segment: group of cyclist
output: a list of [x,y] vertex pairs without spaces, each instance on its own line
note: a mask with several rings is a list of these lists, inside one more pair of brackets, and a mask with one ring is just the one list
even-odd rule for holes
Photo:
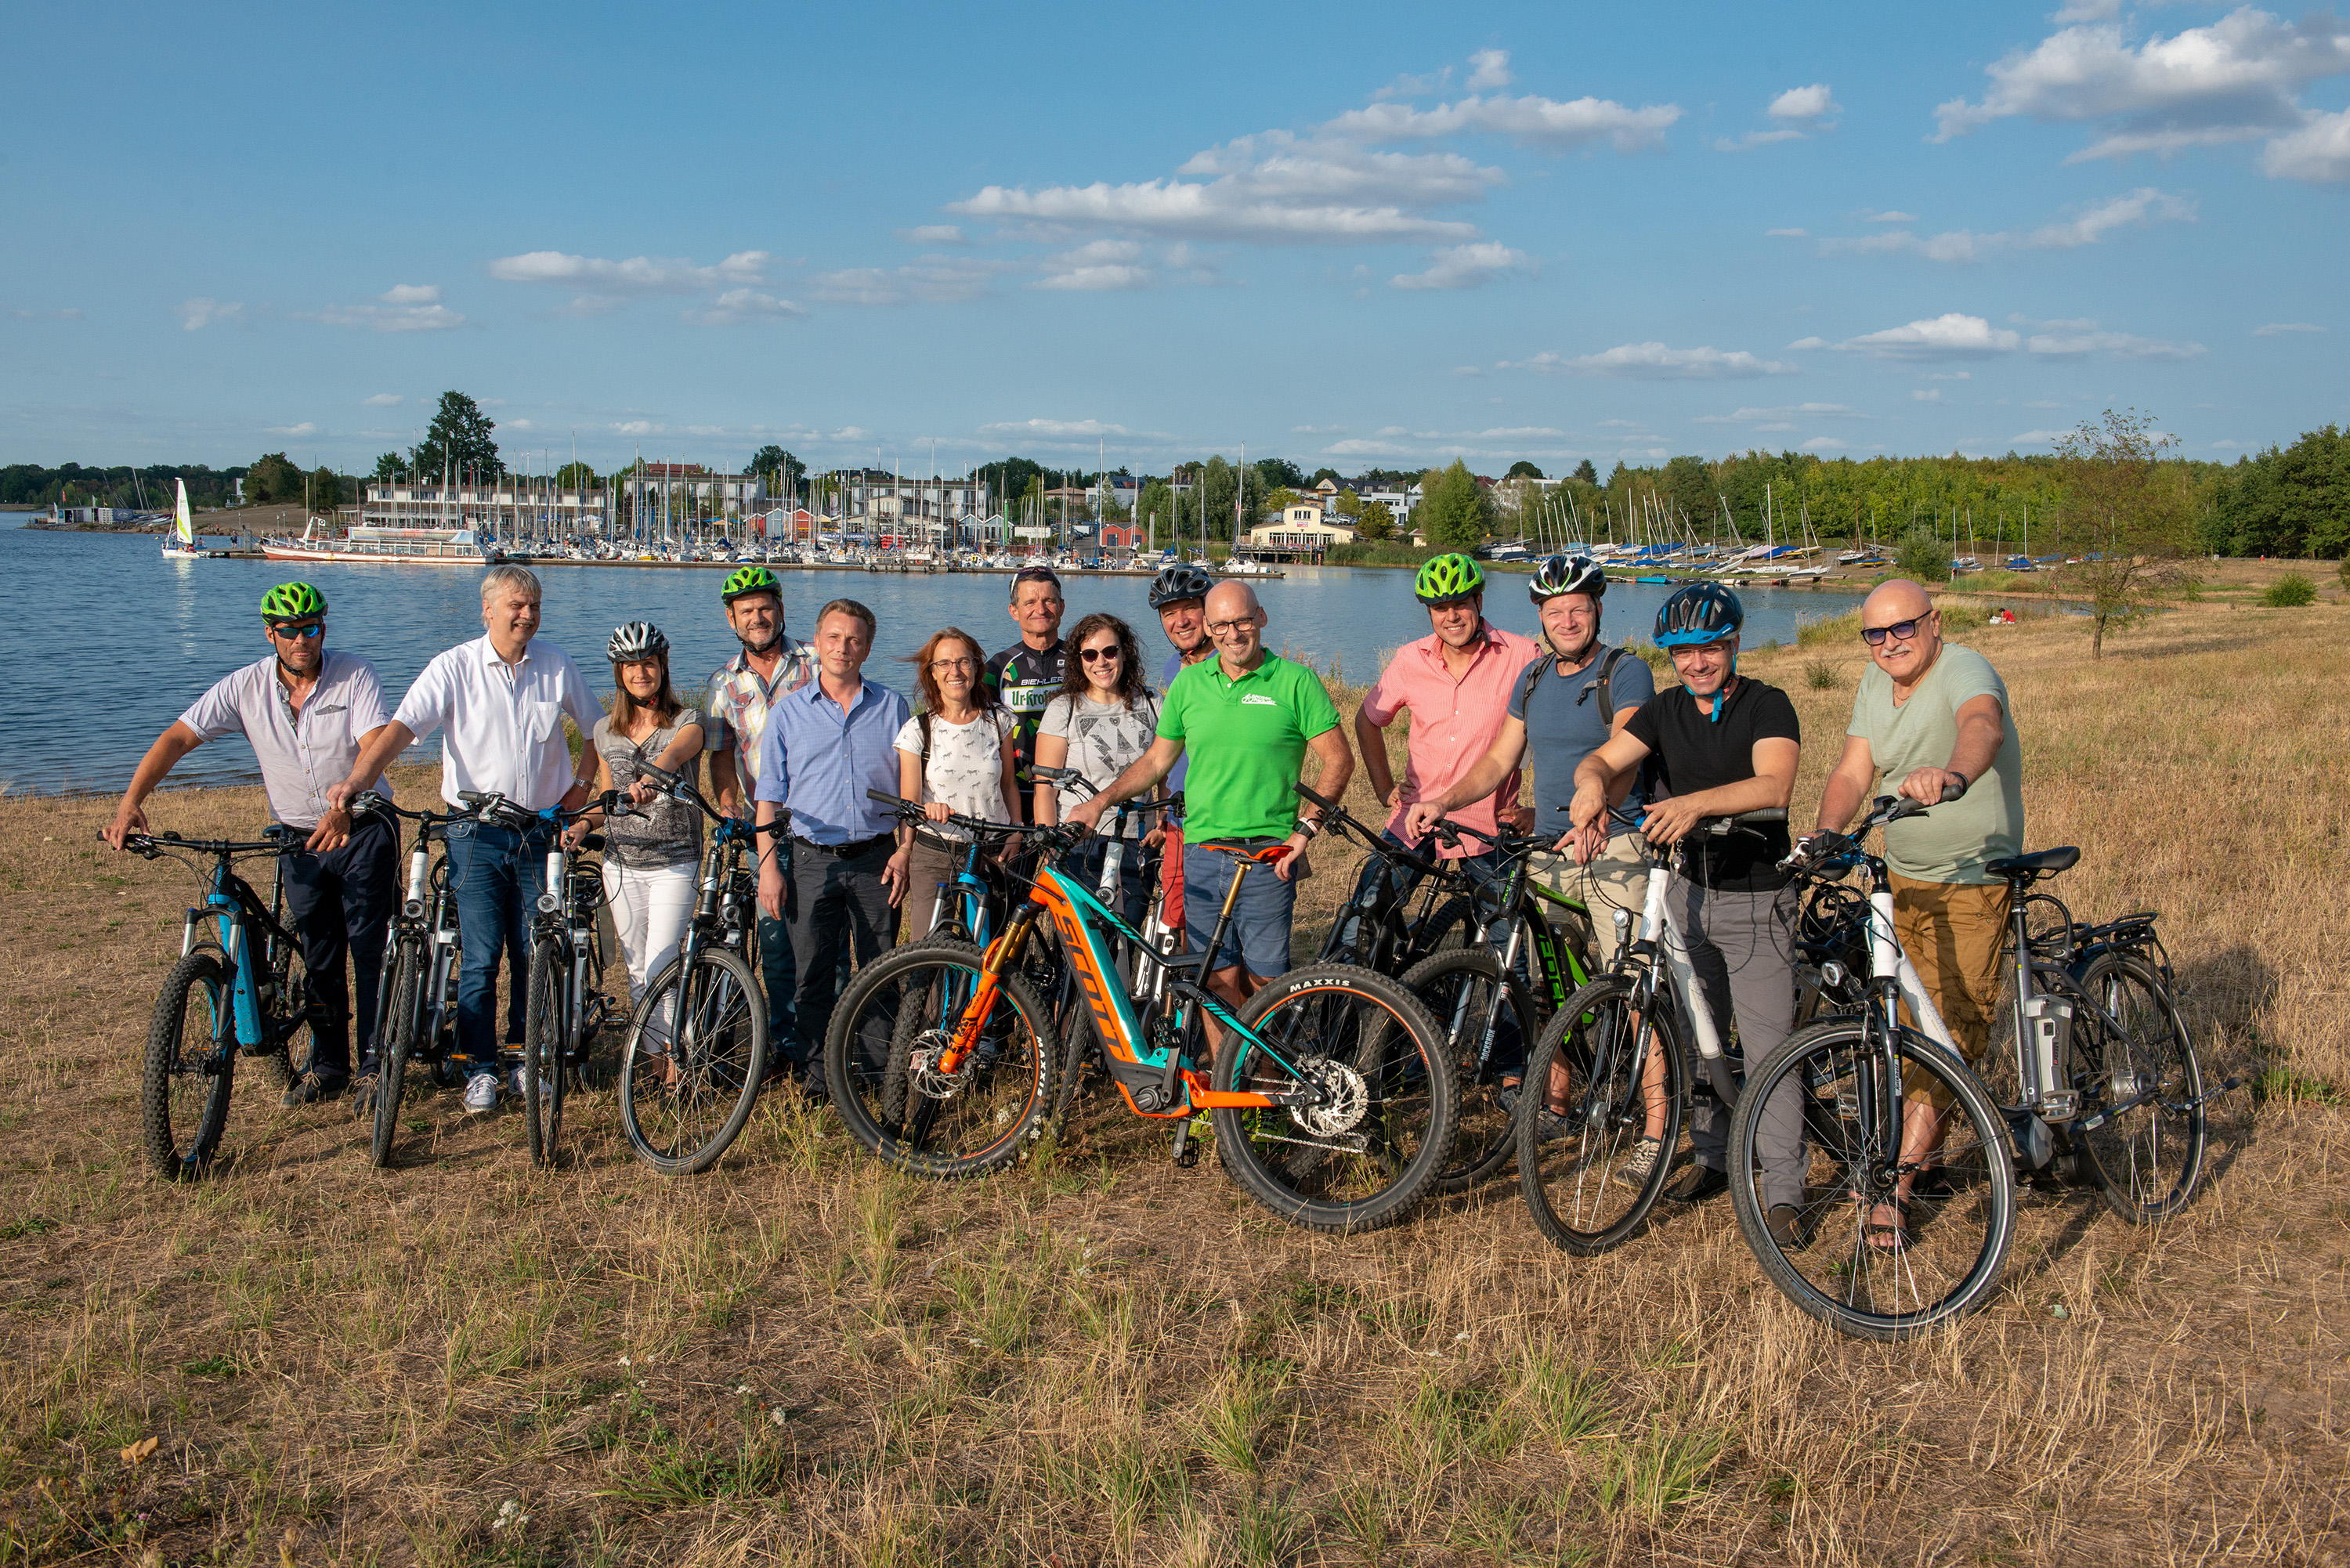
[[[267,656],[220,680],[154,742],[105,834],[117,846],[146,826],[141,803],[191,747],[234,732],[253,743],[275,816],[309,836],[287,867],[288,902],[302,940],[314,1053],[287,1105],[331,1101],[355,1083],[366,1115],[385,923],[397,899],[397,821],[366,808],[387,764],[416,741],[442,734],[442,797],[494,792],[528,813],[624,794],[630,807],[566,829],[606,835],[604,875],[634,999],[676,950],[691,910],[702,819],[645,779],[644,767],[696,777],[703,753],[717,807],[761,825],[758,949],[780,1067],[821,1096],[825,1031],[848,966],[927,931],[960,818],[1119,831],[1160,852],[1155,888],[1130,853],[1119,897],[1131,921],[1155,896],[1166,924],[1202,949],[1243,866],[1270,861],[1274,875],[1244,877],[1204,983],[1234,1006],[1288,967],[1295,894],[1322,813],[1295,792],[1311,753],[1317,794],[1338,798],[1360,758],[1393,843],[1475,861],[1482,836],[1509,829],[1555,837],[1546,885],[1588,907],[1602,966],[1619,940],[1613,911],[1639,909],[1650,856],[1679,846],[1669,893],[1714,1026],[1753,1065],[1794,1026],[1797,893],[1783,820],[1730,836],[1695,832],[1710,820],[1787,808],[1799,768],[1802,731],[1788,695],[1738,670],[1744,610],[1728,587],[1692,583],[1668,597],[1651,631],[1678,680],[1660,689],[1648,663],[1602,635],[1607,576],[1586,556],[1553,556],[1531,577],[1532,636],[1489,620],[1483,568],[1457,553],[1424,564],[1413,580],[1429,633],[1398,649],[1356,713],[1352,746],[1318,675],[1266,649],[1267,614],[1249,584],[1180,564],[1158,574],[1148,595],[1170,649],[1153,685],[1135,630],[1117,615],[1089,614],[1064,635],[1062,583],[1044,566],[1014,575],[1008,609],[1020,640],[992,657],[962,628],[938,629],[912,658],[920,709],[864,672],[878,630],[872,610],[847,597],[824,604],[805,643],[787,636],[781,583],[760,565],[733,571],[720,595],[740,648],[686,703],[671,683],[669,638],[642,620],[613,632],[608,704],[563,650],[536,642],[541,587],[525,567],[494,566],[481,581],[484,636],[436,656],[391,711],[371,665],[326,644],[327,600],[307,583],[277,586],[261,602]],[[2010,891],[1984,865],[2022,848],[2021,752],[2004,684],[1980,653],[1943,642],[1939,616],[1918,584],[1892,579],[1864,602],[1860,632],[1872,657],[1815,823],[1840,831],[1879,783],[1936,808],[1887,829],[1899,939],[1970,1061],[1987,1049]],[[462,948],[456,1031],[472,1113],[500,1104],[496,971],[518,974],[553,819],[536,830],[460,821],[447,841]],[[1793,1099],[1767,1108],[1757,1148],[1773,1231],[1796,1226],[1805,1153]],[[1728,1107],[1699,1096],[1693,1167],[1666,1196],[1694,1203],[1726,1191]],[[1931,1155],[1942,1107],[1926,1085],[1908,1105],[1904,1154]],[[1503,1083],[1505,1101],[1532,1088],[1544,1132],[1564,1131],[1564,1085]],[[1904,1244],[1903,1193],[1869,1215],[1872,1244]],[[919,836],[868,791],[920,802],[931,825]],[[1394,778],[1384,731],[1409,713],[1405,768]],[[509,983],[504,1039],[521,1040],[524,988]],[[1642,1183],[1667,1150],[1651,1137],[1625,1178]],[[1078,851],[1097,871],[1105,839]],[[585,738],[575,759],[564,718]]]

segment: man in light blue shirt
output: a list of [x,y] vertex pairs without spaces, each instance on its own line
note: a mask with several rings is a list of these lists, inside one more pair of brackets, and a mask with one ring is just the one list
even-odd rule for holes
[[788,809],[791,833],[783,844],[763,836],[759,888],[760,909],[786,926],[795,962],[797,1034],[781,1043],[811,1097],[825,1095],[823,1045],[837,997],[837,970],[846,936],[860,966],[894,942],[896,908],[905,894],[904,876],[889,863],[902,835],[893,812],[867,797],[868,789],[896,794],[899,780],[894,740],[910,717],[909,705],[899,693],[861,678],[875,634],[874,614],[858,601],[838,598],[819,611],[813,645],[818,663],[818,679],[774,701],[759,745],[754,793],[757,824],[765,828]]

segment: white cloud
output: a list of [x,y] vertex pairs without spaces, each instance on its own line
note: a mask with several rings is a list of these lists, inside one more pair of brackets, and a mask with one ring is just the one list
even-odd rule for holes
[[1766,231],[1765,237],[1802,239],[1809,237],[1806,229],[1798,228],[1776,228]]
[[1766,130],[1751,130],[1737,138],[1717,138],[1712,144],[1716,151],[1730,152],[1744,151],[1759,147],[1791,140],[1807,139],[1804,132],[1788,127]]
[[2200,344],[2170,342],[2100,329],[2095,320],[2081,319],[2040,323],[2043,330],[2031,336],[2024,345],[2032,354],[2056,357],[2076,357],[2103,352],[2122,358],[2144,360],[2180,360],[2199,357],[2206,351]]
[[1774,129],[1750,130],[1737,138],[1717,138],[1712,144],[1718,151],[1736,152],[1788,140],[1805,140],[1813,131],[1834,129],[1835,121],[1828,117],[1841,112],[1825,84],[1814,84],[1783,91],[1772,99],[1765,111],[1768,118],[1776,123]]
[[2324,117],[2303,110],[2297,97],[2309,83],[2350,71],[2350,26],[2327,13],[2314,13],[2296,25],[2246,5],[2210,25],[2134,44],[2106,5],[2074,5],[2059,13],[2058,20],[2074,22],[2028,50],[2019,49],[1988,67],[1991,86],[1979,104],[1957,98],[1937,107],[1938,140],[1946,140],[2009,117],[2095,126],[2102,135],[2066,161],[2178,151],[2272,138],[2262,162],[2272,176],[2324,181],[2350,177],[2350,159],[2337,167],[2327,158]]
[[1464,84],[1471,93],[1507,88],[1514,78],[1508,67],[1509,52],[1500,49],[1487,49],[1475,52],[1469,57],[1472,71]]
[[2064,440],[2074,432],[2068,431],[2046,430],[2034,430],[2022,432],[2011,438],[2012,445],[2052,445]]
[[2315,114],[2299,130],[2272,140],[2262,152],[2262,170],[2272,177],[2287,178],[2311,182],[2342,182],[2350,180],[2350,109],[2339,112]]
[[1938,403],[1943,400],[1942,391],[1939,389],[1912,389],[1911,396],[1915,401]]
[[184,330],[195,331],[215,323],[243,321],[244,307],[241,302],[224,302],[206,297],[187,299],[180,308]]
[[915,263],[896,268],[851,268],[819,274],[813,282],[815,297],[832,303],[880,306],[917,303],[959,303],[986,295],[994,277],[1019,264],[965,257],[925,256]]
[[964,236],[961,226],[952,224],[934,224],[895,230],[895,237],[905,243],[924,246],[963,244]]
[[397,285],[380,296],[384,303],[396,306],[413,306],[439,304],[442,299],[442,290],[436,286]]
[[362,406],[370,407],[392,407],[400,405],[405,400],[401,394],[380,393],[369,396],[363,400]]
[[1863,212],[1858,214],[1864,222],[1877,223],[1905,223],[1918,222],[1916,214],[1898,210],[1887,210],[1880,212]]
[[1154,286],[1159,280],[1153,270],[1141,265],[1141,246],[1134,242],[1104,239],[1045,259],[1046,275],[1028,286],[1034,288],[1071,291],[1111,291],[1141,289]]
[[1826,116],[1841,112],[1840,107],[1833,101],[1830,89],[1825,84],[1813,84],[1809,86],[1788,89],[1773,99],[1766,111],[1770,118],[1776,119],[1810,122],[1821,120]]
[[1095,439],[1105,437],[1132,438],[1140,433],[1121,425],[1093,420],[1066,421],[1033,418],[1025,421],[987,423],[979,427],[981,433],[988,436],[1018,438],[1025,436],[1060,440],[1077,438]]
[[1794,368],[1779,362],[1761,359],[1745,350],[1724,351],[1710,347],[1679,349],[1654,341],[1619,346],[1599,353],[1569,358],[1548,351],[1516,363],[1505,362],[1502,368],[1527,369],[1544,373],[1631,379],[1727,379],[1794,373]]
[[317,310],[291,313],[294,318],[391,333],[447,330],[462,327],[467,318],[440,303],[441,292],[438,286],[399,285],[379,296],[377,305],[328,306]]
[[2122,8],[2122,0],[2068,0],[2051,18],[2060,24],[2110,20],[2118,16]]
[[[2146,227],[2160,222],[2196,222],[2196,208],[2192,200],[2150,187],[2144,187],[2097,203],[2073,216],[2020,234],[2004,231],[1982,234],[1962,229],[1923,237],[1907,230],[1854,237],[1827,237],[1819,242],[1820,254],[1909,254],[1941,263],[1971,263],[2007,252],[2072,249],[2098,243],[2110,232],[2124,227]],[[1907,218],[1908,214],[1880,214],[1867,221]]]
[[317,433],[317,428],[315,422],[306,421],[296,424],[281,427],[265,427],[264,433],[282,437],[305,437]]
[[1430,265],[1425,272],[1395,275],[1389,280],[1393,287],[1409,290],[1455,290],[1477,287],[1498,277],[1527,270],[1530,263],[1526,254],[1498,243],[1487,242],[1440,248],[1432,254]]
[[1800,404],[1763,408],[1743,407],[1728,415],[1697,416],[1695,423],[1750,423],[1770,421],[1765,428],[1789,428],[1783,423],[1793,416],[1866,418],[1861,411],[1847,405],[1821,402],[1806,402]]
[[553,251],[539,251],[493,260],[486,268],[492,277],[509,282],[567,286],[591,286],[598,295],[621,296],[708,293],[732,286],[761,284],[771,254],[764,251],[739,252],[712,265],[698,265],[687,260],[639,256],[619,261],[588,257]]
[[1373,144],[1430,140],[1476,132],[1503,137],[1522,145],[1557,152],[1605,140],[1621,153],[1658,145],[1682,113],[1677,104],[1651,105],[1633,109],[1613,100],[1586,97],[1566,102],[1535,96],[1473,96],[1424,111],[1391,102],[1344,112],[1320,128],[1325,135]]
[[1843,450],[1848,445],[1846,441],[1833,437],[1821,436],[1812,438],[1801,443],[1801,449],[1805,451],[1819,452]]
[[1993,327],[1982,317],[1950,312],[1938,317],[1921,319],[1828,346],[1817,338],[1806,338],[1791,348],[1827,347],[1876,358],[1913,360],[1981,358],[2012,351],[2022,344],[2021,335],[2012,329]]
[[750,287],[741,287],[720,293],[707,308],[687,310],[683,318],[693,325],[718,327],[759,322],[775,322],[805,317],[806,311],[795,303]]
[[2258,337],[2270,337],[2293,334],[2322,334],[2328,330],[2324,326],[2303,322],[2267,323],[2254,329],[2251,336]]

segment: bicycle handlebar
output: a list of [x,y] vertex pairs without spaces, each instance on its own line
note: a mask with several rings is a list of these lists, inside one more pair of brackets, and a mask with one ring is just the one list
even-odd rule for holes
[[[276,837],[258,842],[184,839],[175,832],[168,831],[161,834],[129,834],[124,836],[122,849],[151,860],[177,850],[220,856],[270,853],[282,856],[307,852],[303,840]],[[104,842],[102,831],[96,836]]]
[[888,792],[869,789],[865,793],[868,799],[888,806],[910,826],[955,826],[979,835],[1006,837],[1051,832],[1058,829],[989,821],[951,812],[943,824],[931,822],[924,805]]
[[[1866,835],[1891,823],[1927,814],[1929,807],[1907,796],[1877,796],[1862,820],[1847,833],[1817,832],[1798,842],[1779,864],[1779,869],[1800,873],[1814,873],[1859,855]],[[1942,798],[1947,801],[1957,798],[1946,784]]]

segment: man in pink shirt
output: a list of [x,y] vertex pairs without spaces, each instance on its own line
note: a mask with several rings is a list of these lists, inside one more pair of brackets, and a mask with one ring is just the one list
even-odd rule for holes
[[[1503,725],[1516,680],[1541,649],[1532,639],[1491,626],[1482,617],[1484,580],[1481,566],[1468,555],[1438,556],[1419,568],[1414,592],[1428,610],[1432,633],[1399,648],[1364,701],[1355,718],[1355,733],[1370,785],[1382,805],[1393,808],[1384,836],[1409,846],[1404,820],[1414,803],[1440,800],[1484,757]],[[1513,768],[1491,794],[1448,813],[1451,820],[1481,834],[1515,826],[1519,774]],[[1399,789],[1393,778],[1382,731],[1407,709],[1411,714],[1405,774]],[[1432,846],[1443,857],[1479,854],[1482,846],[1466,838],[1459,847]]]

